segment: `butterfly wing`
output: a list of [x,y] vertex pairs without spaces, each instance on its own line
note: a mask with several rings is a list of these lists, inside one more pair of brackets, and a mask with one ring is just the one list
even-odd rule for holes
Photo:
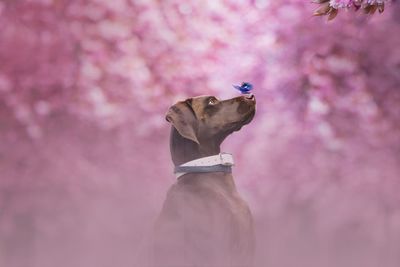
[[233,85],[234,88],[238,90],[243,94],[247,94],[248,93],[252,90],[253,86],[249,83],[243,82],[245,83],[241,83],[243,84],[239,86],[240,85]]

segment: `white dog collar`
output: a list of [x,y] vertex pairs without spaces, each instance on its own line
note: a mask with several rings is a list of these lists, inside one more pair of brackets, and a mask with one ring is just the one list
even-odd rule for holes
[[175,173],[176,179],[183,175],[187,173],[194,173],[217,172],[226,172],[231,173],[231,168],[234,164],[233,157],[230,153],[221,153],[216,155],[201,158],[191,161],[187,162],[179,166],[175,167]]

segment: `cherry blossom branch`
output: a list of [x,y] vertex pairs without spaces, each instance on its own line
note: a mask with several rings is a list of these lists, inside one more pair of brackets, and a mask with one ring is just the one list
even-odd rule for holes
[[314,16],[328,16],[328,20],[331,20],[335,18],[339,12],[339,10],[348,9],[346,10],[352,9],[356,11],[361,10],[366,14],[373,15],[377,10],[380,14],[383,12],[385,7],[385,3],[392,2],[392,0],[314,0],[312,1],[320,6],[314,11]]

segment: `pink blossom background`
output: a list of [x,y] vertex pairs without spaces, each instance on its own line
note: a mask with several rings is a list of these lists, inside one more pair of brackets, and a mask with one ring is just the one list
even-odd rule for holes
[[144,266],[142,254],[154,221],[160,209],[168,188],[174,181],[169,151],[169,125],[164,119],[165,112],[173,102],[192,96],[210,94],[226,99],[237,95],[230,85],[247,81],[254,84],[258,110],[252,123],[230,137],[223,145],[223,150],[234,154],[236,163],[234,174],[238,189],[250,205],[256,221],[257,243],[256,267],[302,266],[399,267],[400,260],[400,8],[397,2],[387,6],[385,12],[372,17],[352,12],[341,12],[333,22],[311,16],[316,6],[304,0],[215,0],[211,1],[101,0],[0,0],[0,267],[72,267]]

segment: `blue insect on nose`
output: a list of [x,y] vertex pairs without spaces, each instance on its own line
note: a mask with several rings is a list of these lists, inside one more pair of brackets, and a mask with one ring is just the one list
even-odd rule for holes
[[238,90],[243,94],[248,94],[253,89],[253,85],[247,82],[243,82],[240,86],[238,85],[233,85],[234,88]]

